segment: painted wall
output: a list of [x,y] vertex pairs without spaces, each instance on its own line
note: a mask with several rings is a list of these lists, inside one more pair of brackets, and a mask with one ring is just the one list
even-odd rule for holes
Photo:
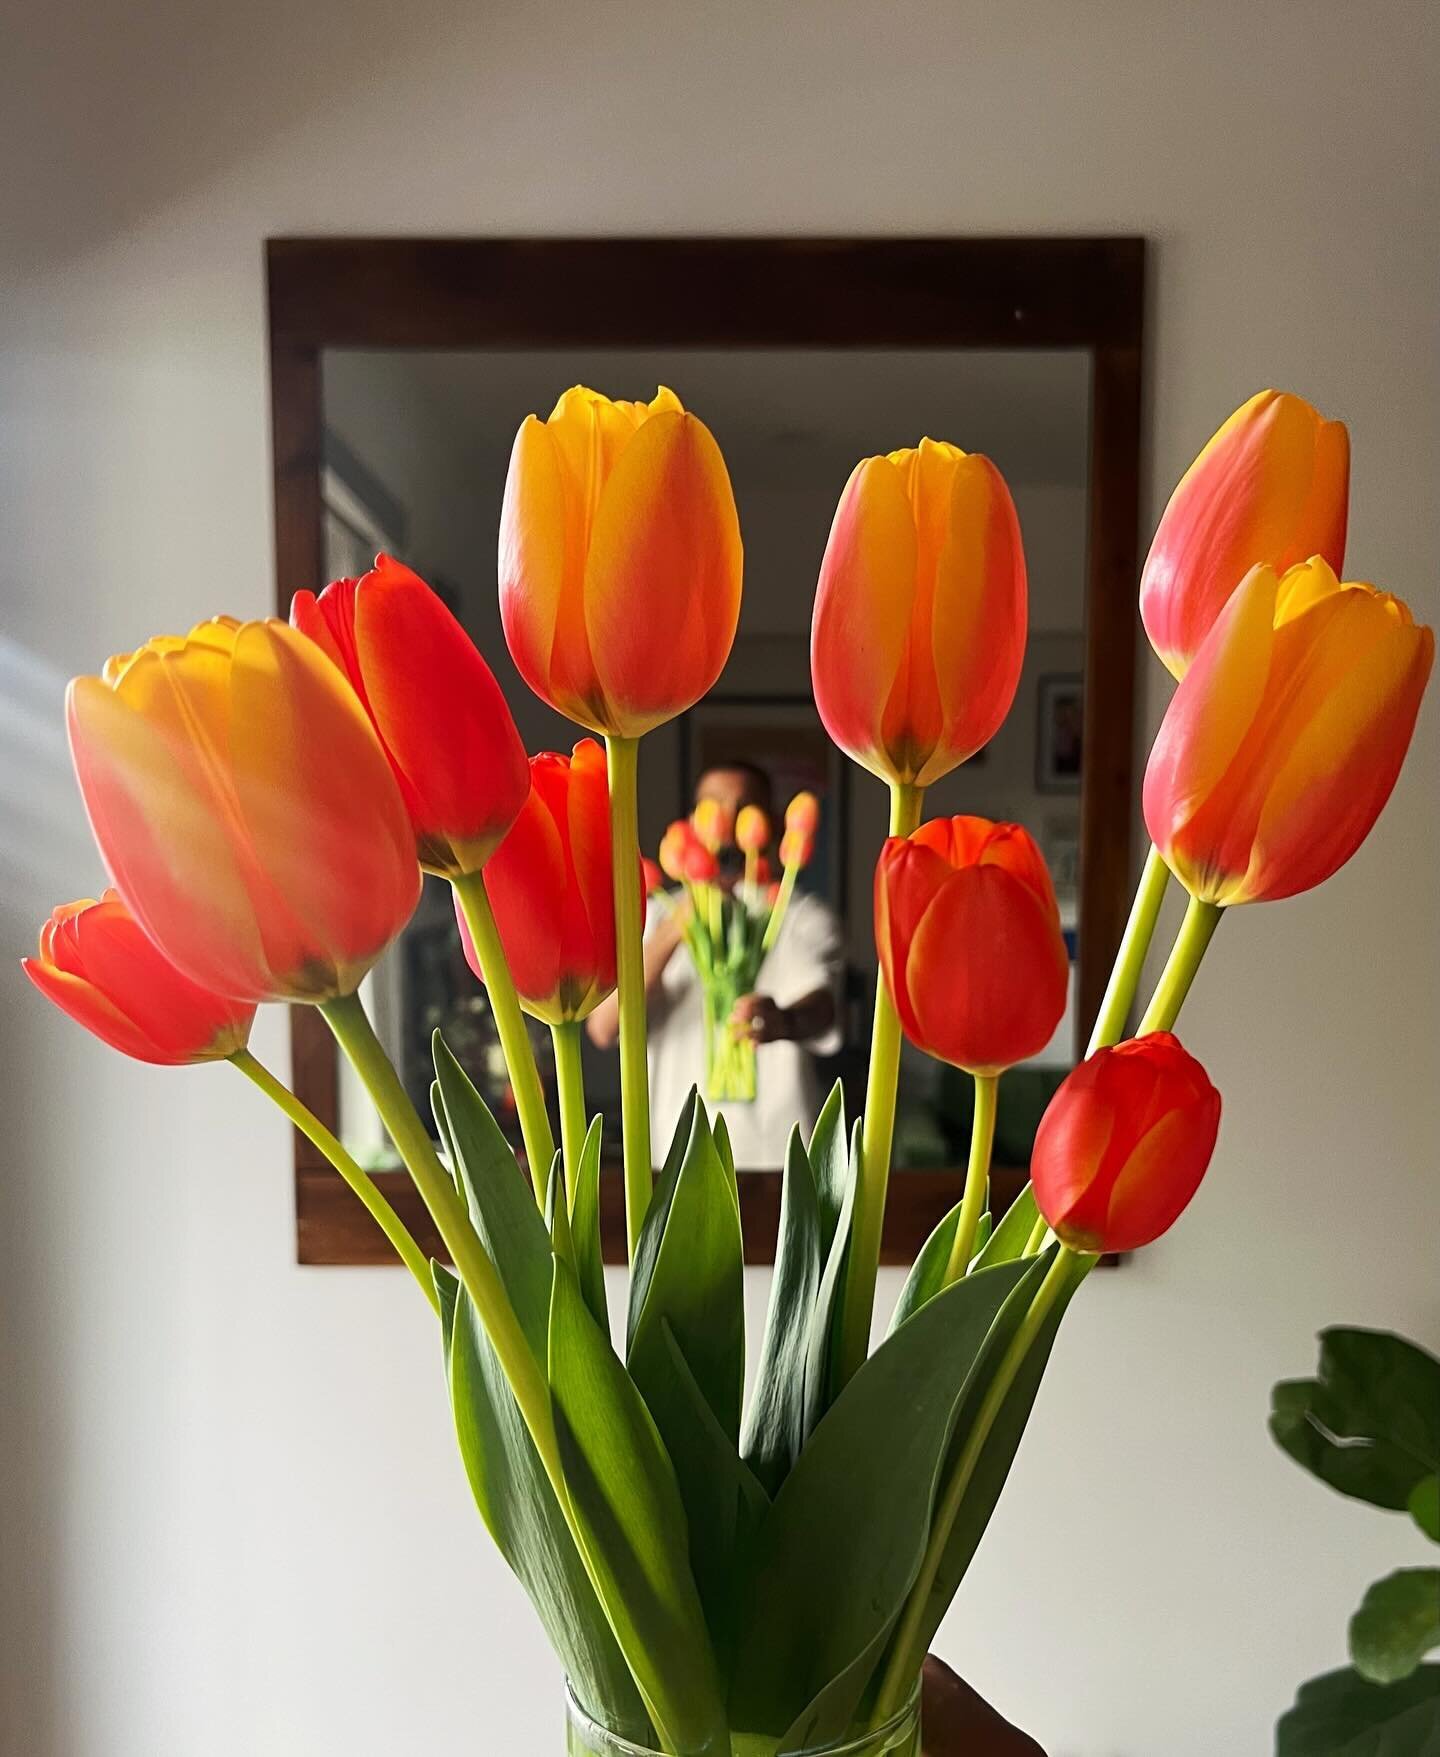
[[[922,0],[896,14],[839,0],[770,5],[349,3],[50,7],[8,21],[0,93],[7,166],[0,234],[4,810],[0,923],[13,954],[52,902],[98,883],[58,731],[62,680],[154,630],[269,605],[271,576],[261,237],[272,232],[1145,232],[1154,242],[1149,511],[1225,411],[1261,383],[1289,384],[1353,423],[1357,448],[1351,564],[1435,614],[1440,400],[1434,341],[1436,26],[1423,4],[1010,4]],[[542,1757],[559,1747],[558,1687],[543,1644],[472,1512],[446,1427],[433,1335],[397,1274],[294,1267],[286,1133],[227,1069],[184,1075],[126,1067],[30,1000],[12,963],[1,973],[7,1162],[0,1179],[0,1616],[0,1749],[26,1757],[367,1757],[433,1748]],[[1186,1026],[1227,1097],[1224,1141],[1210,1180],[1179,1233],[1121,1273],[1096,1281],[1068,1326],[1005,1502],[940,1645],[1058,1757],[1260,1757],[1297,1680],[1341,1660],[1345,1619],[1371,1577],[1418,1554],[1400,1527],[1305,1482],[1264,1435],[1268,1384],[1309,1366],[1314,1329],[1335,1319],[1392,1325],[1440,1341],[1437,1289],[1437,717],[1433,702],[1390,813],[1362,857],[1318,895],[1227,922]],[[1153,664],[1144,673],[1151,722],[1165,696]],[[256,1047],[283,1058],[278,1018]]]

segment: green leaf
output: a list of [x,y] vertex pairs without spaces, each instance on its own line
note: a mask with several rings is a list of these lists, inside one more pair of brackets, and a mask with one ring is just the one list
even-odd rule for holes
[[553,1156],[546,1188],[545,1221],[554,1255],[574,1267],[575,1263],[569,1211],[566,1193],[563,1154],[557,1149]]
[[670,1362],[661,1331],[662,1321],[669,1324],[709,1405],[733,1445],[738,1437],[744,1370],[743,1258],[738,1204],[701,1105],[695,1104],[690,1139],[656,1225],[643,1300],[633,1310],[626,1358],[630,1373],[665,1436],[663,1413]]
[[[817,1167],[815,1152],[818,1141],[820,1165],[827,1166],[823,1177],[817,1170],[816,1187],[821,1223],[822,1260],[824,1264],[806,1346],[804,1435],[809,1438],[837,1396],[836,1364],[855,1197],[861,1162],[861,1126],[856,1122],[840,1194],[840,1204],[827,1245],[826,1216],[835,1194],[834,1137],[822,1138],[818,1121],[811,1148],[811,1168]],[[843,1104],[837,1107],[836,1131],[844,1125]]]
[[989,1238],[978,1252],[975,1261],[977,1267],[987,1267],[997,1263],[1017,1260],[1022,1254],[1039,1216],[1032,1185],[1027,1184],[998,1223],[994,1226]]
[[1440,1666],[1422,1666],[1399,1684],[1375,1685],[1350,1668],[1326,1674],[1301,1686],[1295,1705],[1280,1719],[1276,1731],[1276,1757],[1440,1757]]
[[1440,1542],[1440,1475],[1432,1475],[1422,1479],[1414,1488],[1409,1498],[1408,1507],[1412,1517],[1423,1533],[1435,1541]]
[[[1077,1272],[1063,1285],[1012,1381],[981,1450],[945,1545],[907,1663],[917,1672],[977,1550],[1002,1491],[1027,1424],[1060,1323],[1081,1278]],[[1004,1266],[1023,1273],[988,1332],[960,1398],[942,1478],[948,1480],[1008,1348],[1024,1320],[1059,1249],[1054,1244],[1038,1257]],[[993,1275],[1000,1267],[974,1271],[961,1286],[981,1275]]]
[[511,1149],[481,1097],[437,1032],[433,1040],[439,1102],[434,1105],[435,1115],[479,1237],[495,1265],[530,1347],[543,1360],[551,1293],[551,1242],[531,1189]]
[[592,1574],[608,1607],[614,1632],[657,1727],[673,1751],[696,1757],[730,1757],[717,1667],[689,1560],[686,1519],[672,1464],[640,1394],[586,1307],[572,1271],[557,1263],[550,1317],[549,1372],[561,1461],[573,1513]]
[[1413,1672],[1427,1652],[1440,1645],[1440,1569],[1400,1569],[1370,1586],[1349,1625],[1350,1656],[1356,1669],[1371,1682],[1382,1684],[1395,1683]]
[[757,1538],[755,1575],[748,1584],[732,1696],[735,1725],[745,1732],[789,1735],[799,1746],[839,1734],[848,1724],[917,1571],[927,1538],[935,1483],[966,1374],[1003,1302],[1025,1271],[1004,1265],[956,1283],[926,1305],[863,1364],[820,1423],[779,1492]]
[[822,1262],[827,1261],[846,1200],[852,1167],[842,1085],[837,1079],[819,1113],[808,1144],[808,1154],[816,1186],[819,1218]]
[[939,1292],[943,1285],[962,1205],[958,1202],[935,1227],[912,1266],[893,1313],[890,1328],[890,1334]]
[[1440,1361],[1418,1346],[1388,1332],[1336,1327],[1322,1332],[1319,1367],[1316,1379],[1282,1382],[1273,1388],[1270,1430],[1277,1443],[1296,1461],[1340,1493],[1388,1509],[1407,1509],[1417,1485],[1440,1468]]
[[655,1184],[631,1263],[626,1337],[633,1336],[635,1325],[648,1297],[649,1285],[664,1234],[681,1166],[691,1138],[696,1111],[700,1108],[697,1089],[692,1086],[683,1105],[661,1173]]
[[737,1590],[743,1567],[770,1500],[754,1473],[739,1457],[706,1400],[667,1321],[661,1323],[671,1371],[664,1396],[665,1420],[657,1423],[677,1476],[686,1515],[691,1566],[721,1670],[727,1672],[733,1655],[738,1613]]
[[741,1449],[745,1460],[772,1496],[777,1491],[801,1450],[805,1437],[805,1374],[810,1332],[821,1276],[820,1219],[815,1177],[798,1128],[793,1128],[787,1148],[775,1264],[757,1375],[747,1413]]
[[591,1119],[577,1168],[575,1199],[570,1219],[577,1274],[586,1303],[602,1330],[608,1333],[608,1312],[601,1242],[599,1197],[602,1120],[598,1115]]
[[432,1265],[441,1303],[447,1374],[460,1452],[479,1510],[502,1555],[525,1589],[584,1709],[598,1722],[633,1740],[645,1742],[650,1730],[649,1717],[579,1555],[550,1482],[468,1295],[450,1269]]

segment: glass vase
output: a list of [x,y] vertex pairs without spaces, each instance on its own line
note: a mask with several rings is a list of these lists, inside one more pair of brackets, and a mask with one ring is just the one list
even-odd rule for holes
[[756,1045],[750,1037],[738,1037],[731,1031],[730,1020],[736,997],[732,992],[718,986],[706,989],[704,1013],[705,1033],[705,1095],[710,1104],[754,1102],[756,1095]]
[[[921,1757],[920,1705],[918,1691],[911,1703],[883,1725],[860,1732],[851,1731],[837,1740],[804,1746],[780,1745],[771,1737],[731,1732],[731,1757]],[[566,1757],[664,1757],[658,1751],[608,1732],[590,1719],[567,1687],[566,1695],[567,1727]]]

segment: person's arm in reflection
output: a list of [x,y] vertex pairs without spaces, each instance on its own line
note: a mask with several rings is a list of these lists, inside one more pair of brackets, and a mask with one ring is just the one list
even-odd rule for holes
[[840,1048],[840,1004],[844,962],[842,936],[836,916],[818,897],[798,892],[783,922],[775,946],[759,975],[760,989],[737,1000],[731,1015],[731,1028],[738,1035],[748,1036],[758,1045],[779,1041],[794,1041],[817,1055],[833,1054]]
[[731,1015],[731,1027],[739,1035],[749,1037],[758,1044],[786,1040],[808,1043],[826,1037],[836,1024],[837,1010],[833,988],[827,984],[787,1006],[781,1006],[770,995],[755,993],[741,997],[736,1003]]
[[[653,1025],[661,993],[662,978],[671,958],[683,943],[688,907],[682,896],[677,896],[646,934],[643,949],[643,968],[647,1009]],[[617,1043],[619,1034],[619,992],[610,995],[591,1012],[586,1021],[586,1031],[592,1043],[600,1049],[609,1049]]]

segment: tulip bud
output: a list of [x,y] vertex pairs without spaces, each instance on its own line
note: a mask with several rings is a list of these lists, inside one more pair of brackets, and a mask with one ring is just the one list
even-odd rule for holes
[[1278,578],[1270,567],[1253,568],[1225,607],[1171,701],[1149,760],[1143,790],[1145,823],[1159,852],[1194,897],[1218,905],[1282,898],[1316,886],[1343,865],[1366,839],[1394,785],[1408,748],[1433,659],[1434,639],[1401,601],[1366,584],[1339,582],[1327,563],[1318,557]]
[[813,855],[814,837],[803,830],[787,829],[782,836],[779,851],[782,867],[801,870],[808,865]]
[[643,890],[647,896],[654,894],[665,888],[665,875],[658,863],[648,857],[642,857],[641,865]]
[[[577,742],[571,757],[547,752],[530,759],[531,787],[516,822],[486,866],[485,886],[515,988],[525,1010],[550,1025],[582,1019],[616,987],[615,915],[606,755],[592,739]],[[484,980],[459,897],[455,903],[465,954],[476,976]]]
[[672,822],[661,841],[659,849],[659,863],[663,872],[673,881],[680,882],[685,878],[685,863],[688,851],[699,841],[688,818]]
[[742,553],[733,493],[720,451],[708,429],[663,387],[650,404],[615,402],[578,386],[562,396],[546,422],[528,416],[515,439],[502,509],[499,557],[501,615],[508,644],[520,672],[543,701],[597,733],[633,738],[681,713],[707,692],[721,672],[733,642],[740,604]]
[[681,862],[683,878],[691,883],[706,884],[717,882],[719,876],[719,864],[715,854],[697,839],[693,839],[686,845]]
[[757,853],[767,847],[771,838],[771,828],[768,816],[761,808],[752,804],[742,808],[735,820],[734,835],[737,846],[746,853]]
[[926,438],[919,447],[861,461],[842,494],[821,567],[812,628],[812,677],[816,703],[829,735],[854,760],[888,782],[928,786],[963,762],[993,738],[1009,709],[1019,680],[1026,637],[1026,573],[1018,520],[1006,483],[990,460]]
[[785,826],[786,830],[802,832],[813,836],[818,828],[820,813],[819,800],[813,792],[802,791],[791,799],[785,813]]
[[1344,424],[1324,419],[1308,401],[1269,389],[1250,399],[1229,417],[1182,478],[1163,513],[1141,576],[1140,599],[1142,620],[1157,654],[1177,678],[1183,677],[1223,607],[1251,568],[1264,563],[1280,573],[1318,554],[1337,572],[1343,567],[1348,512],[1349,440]]
[[256,1010],[254,1004],[232,1000],[203,989],[177,970],[145,935],[113,889],[99,901],[85,900],[56,908],[39,935],[39,958],[21,960],[27,976],[47,998],[106,1044],[141,1061],[163,1065],[183,1065],[227,1058],[246,1046]]
[[735,808],[716,798],[706,797],[697,801],[691,820],[695,833],[703,845],[714,854],[731,842],[735,824]]
[[1039,1053],[1050,1040],[1065,1010],[1069,969],[1053,888],[1039,849],[1023,828],[971,816],[925,823],[910,837],[891,837],[882,848],[875,879],[875,926],[881,970],[907,1037],[927,1053],[978,1075],[991,1075]]
[[1221,1099],[1200,1065],[1171,1034],[1162,1031],[1100,1050],[1071,1072],[1054,1095],[1039,1125],[1031,1156],[1032,1185],[1039,1212],[1060,1239],[1073,1249],[1093,1253],[1131,1251],[1151,1242],[1170,1228],[1192,1199],[1211,1160],[1219,1126]]
[[300,591],[292,603],[291,624],[322,647],[349,680],[371,720],[392,767],[413,823],[420,865],[447,878],[479,870],[515,821],[531,782],[523,745],[498,683],[466,632],[433,590],[412,571],[383,554],[362,579],[335,581],[318,596]]
[[414,911],[421,885],[412,827],[385,753],[352,687],[314,643],[276,619],[245,624],[218,618],[182,637],[160,637],[106,664],[104,675],[73,680],[67,698],[71,753],[92,829],[116,888],[145,933],[186,976],[207,990],[249,1001],[268,999],[319,1002],[350,993]]

